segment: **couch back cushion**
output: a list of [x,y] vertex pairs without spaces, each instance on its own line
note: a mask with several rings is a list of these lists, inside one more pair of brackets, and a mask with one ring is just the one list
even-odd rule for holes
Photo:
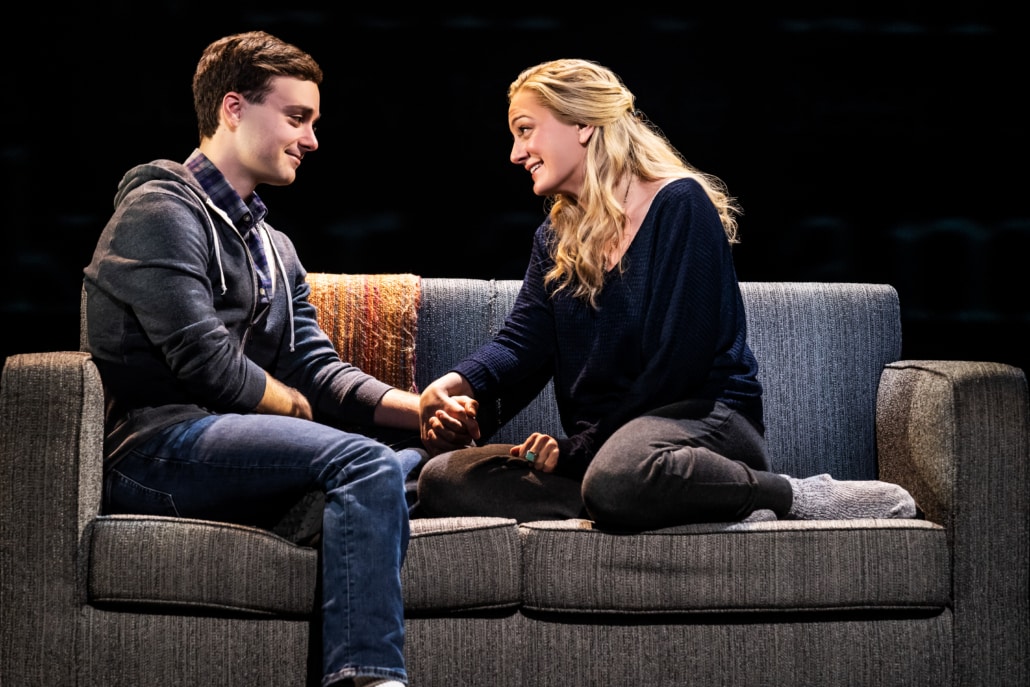
[[748,318],[749,342],[759,364],[759,377],[764,387],[766,432],[773,469],[801,477],[826,472],[840,479],[872,479],[876,477],[875,416],[877,391],[884,366],[899,359],[901,352],[901,330],[898,294],[892,286],[880,284],[838,283],[744,282],[741,286]]

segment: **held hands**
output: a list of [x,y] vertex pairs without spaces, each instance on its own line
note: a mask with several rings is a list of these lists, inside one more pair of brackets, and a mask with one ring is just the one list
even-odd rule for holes
[[557,440],[550,436],[535,432],[521,444],[512,447],[510,452],[513,457],[522,457],[531,463],[533,469],[548,473],[553,472],[557,465],[560,451],[558,445]]
[[473,445],[480,437],[480,430],[476,417],[478,403],[472,396],[472,389],[465,379],[455,373],[448,373],[431,384],[421,393],[419,401],[420,411],[420,427],[422,442],[432,455]]

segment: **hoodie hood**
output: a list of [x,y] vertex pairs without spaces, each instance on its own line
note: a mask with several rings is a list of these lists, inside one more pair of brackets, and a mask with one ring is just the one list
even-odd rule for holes
[[180,183],[187,187],[203,201],[209,197],[199,183],[186,166],[181,163],[169,160],[156,160],[151,162],[137,165],[124,174],[119,184],[114,200],[114,205],[116,209],[132,191],[151,181],[166,181]]

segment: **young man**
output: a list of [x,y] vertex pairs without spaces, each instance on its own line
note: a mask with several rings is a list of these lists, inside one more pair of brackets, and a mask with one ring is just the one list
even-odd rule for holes
[[403,608],[399,575],[409,536],[404,467],[421,460],[415,448],[398,452],[369,437],[336,429],[341,423],[418,430],[418,396],[391,387],[341,360],[317,323],[303,269],[290,239],[265,223],[266,208],[254,190],[259,184],[290,185],[305,155],[315,150],[322,70],[308,54],[262,31],[224,37],[205,48],[192,82],[201,143],[183,164],[163,159],[135,167],[120,181],[114,212],[85,271],[89,349],[102,375],[106,396],[104,511],[178,515],[270,527],[306,492],[321,488],[326,494],[321,543],[323,550],[323,685],[399,685],[405,683]]

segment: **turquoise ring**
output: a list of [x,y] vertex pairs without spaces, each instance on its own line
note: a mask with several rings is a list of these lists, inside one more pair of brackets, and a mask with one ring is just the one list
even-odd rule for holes
[[531,451],[527,451],[526,455],[525,456],[526,460],[530,462],[534,462],[537,456],[536,456],[535,452]]

